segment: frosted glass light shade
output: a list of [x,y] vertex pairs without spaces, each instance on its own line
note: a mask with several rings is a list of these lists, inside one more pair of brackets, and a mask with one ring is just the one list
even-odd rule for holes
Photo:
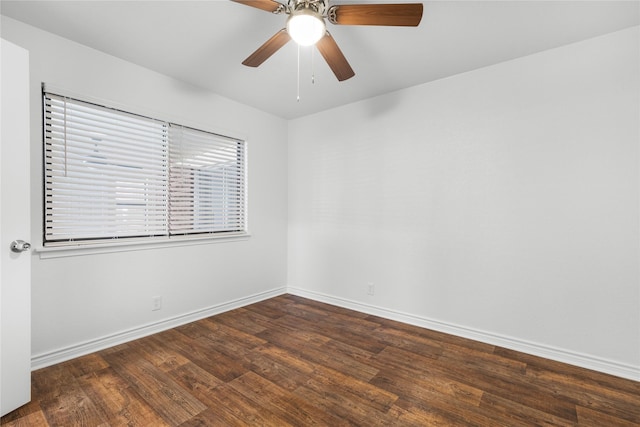
[[326,31],[326,26],[321,16],[315,12],[307,8],[293,12],[287,21],[286,27],[289,34],[294,41],[300,45],[305,46],[313,45],[323,37]]

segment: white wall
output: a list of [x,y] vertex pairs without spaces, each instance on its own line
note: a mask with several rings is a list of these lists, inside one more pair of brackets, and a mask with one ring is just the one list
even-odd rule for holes
[[[32,268],[32,349],[36,366],[74,355],[73,351],[91,350],[93,341],[112,336],[129,337],[121,334],[140,328],[200,310],[212,310],[283,292],[286,286],[287,156],[287,126],[286,121],[208,92],[39,30],[2,16],[2,37],[30,51],[32,123],[31,136],[32,178],[32,226],[34,239],[42,235],[41,222],[42,190],[41,165],[42,147],[40,83],[45,82],[78,94],[129,107],[131,111],[151,114],[158,118],[247,138],[249,154],[248,175],[250,240],[42,260],[34,254]],[[163,309],[151,312],[151,297],[163,295]]]
[[[448,78],[292,121],[289,125],[289,241],[288,282],[292,292],[469,336],[640,379],[639,182],[640,99],[639,32],[637,27]],[[375,296],[367,296],[367,281],[375,284]]]

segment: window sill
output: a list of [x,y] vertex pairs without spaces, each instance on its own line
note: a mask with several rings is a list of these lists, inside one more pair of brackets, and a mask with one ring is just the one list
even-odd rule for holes
[[104,243],[97,243],[93,242],[89,243],[65,244],[58,246],[50,246],[46,247],[42,246],[35,248],[34,252],[38,254],[41,259],[47,259],[78,256],[121,252],[156,249],[179,247],[248,240],[252,235],[248,232],[240,232],[236,233],[230,233],[219,236],[193,237],[193,236],[186,237],[178,236],[170,238],[150,239],[141,239],[123,240]]

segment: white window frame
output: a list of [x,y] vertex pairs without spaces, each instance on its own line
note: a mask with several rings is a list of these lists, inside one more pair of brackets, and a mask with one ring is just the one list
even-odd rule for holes
[[[72,255],[76,253],[109,252],[124,250],[144,249],[176,244],[185,245],[232,240],[245,239],[249,237],[247,215],[247,147],[246,140],[184,126],[165,120],[155,119],[127,111],[129,108],[113,108],[105,103],[46,88],[42,85],[43,115],[43,202],[42,209],[43,215],[42,246],[37,248],[41,255],[59,251],[65,251]],[[160,124],[165,130],[165,152],[166,198],[165,218],[166,228],[161,233],[157,233],[157,226],[149,233],[138,234],[131,236],[117,232],[110,235],[77,235],[77,237],[66,235],[56,236],[47,225],[48,221],[61,220],[51,211],[52,184],[58,188],[61,184],[53,177],[56,173],[51,171],[51,136],[50,129],[51,119],[47,105],[47,97],[66,100],[73,103],[95,108],[108,114],[121,115]],[[207,229],[182,230],[175,234],[170,231],[171,216],[170,173],[171,164],[175,150],[169,135],[172,128],[186,129],[190,132],[205,137],[207,143],[214,144],[207,147],[209,158],[199,165],[201,173],[221,167],[216,165],[234,163],[234,185],[231,192],[223,192],[230,189],[222,182],[220,187],[212,187],[210,193],[222,191],[226,196],[221,198],[217,203],[212,201],[202,201],[199,206],[196,202],[192,207],[194,218],[202,211],[198,207],[209,205],[208,219],[203,217],[196,220],[201,224],[208,221],[209,225]],[[67,171],[67,133],[58,132],[58,142],[63,139],[64,151],[58,158],[58,169],[63,162],[65,175]],[[234,200],[233,221],[221,222],[222,214],[231,212],[226,204],[231,196]],[[120,164],[104,162],[100,164],[116,175],[121,168]],[[130,167],[135,171],[136,160],[132,160],[128,166],[124,164],[128,159],[118,161],[123,167]],[[146,186],[138,184],[133,186],[138,193],[144,193]],[[143,205],[145,201],[132,203],[139,207],[138,212],[146,211]],[[85,158],[84,162],[76,161],[75,167],[84,168],[78,163],[88,163]],[[136,218],[140,219],[147,214],[139,213]],[[156,172],[152,171],[152,178],[157,179]],[[146,195],[137,194],[143,199],[147,200]],[[98,197],[92,203],[101,203]],[[65,131],[68,123],[65,116]],[[196,188],[201,194],[203,188]],[[80,133],[88,131],[81,128]],[[72,224],[75,218],[71,214]],[[145,159],[150,156],[145,152]],[[195,186],[193,194],[197,193]],[[114,210],[112,202],[110,209]],[[215,208],[210,207],[215,204]]]

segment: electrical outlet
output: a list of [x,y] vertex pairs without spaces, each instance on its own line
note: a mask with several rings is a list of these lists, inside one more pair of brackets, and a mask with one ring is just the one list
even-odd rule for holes
[[154,296],[156,297],[152,297],[152,311],[156,311],[161,309],[162,307],[162,296]]
[[367,292],[368,295],[373,296],[375,292],[375,287],[373,283],[372,282],[368,282],[367,285],[368,285]]

